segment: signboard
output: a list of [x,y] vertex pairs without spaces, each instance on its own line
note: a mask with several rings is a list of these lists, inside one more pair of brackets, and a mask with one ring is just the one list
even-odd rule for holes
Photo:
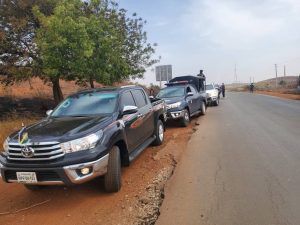
[[156,66],[155,69],[156,77],[156,81],[170,81],[168,80],[172,79],[172,65],[162,65],[160,66]]

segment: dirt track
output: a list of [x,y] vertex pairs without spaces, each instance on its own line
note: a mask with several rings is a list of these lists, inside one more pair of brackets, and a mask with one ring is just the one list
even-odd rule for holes
[[[121,191],[115,194],[108,194],[104,192],[103,185],[103,180],[99,179],[83,185],[71,187],[48,187],[36,192],[32,192],[26,189],[22,185],[16,184],[8,184],[0,182],[0,225],[27,224],[91,224],[152,224],[156,219],[159,214],[159,207],[164,196],[163,189],[165,182],[172,173],[176,163],[184,151],[188,141],[195,128],[195,118],[189,127],[185,128],[179,128],[172,125],[167,129],[165,143],[159,147],[149,147],[128,167],[122,169],[122,178],[123,185]],[[34,205],[43,203],[37,206]]]

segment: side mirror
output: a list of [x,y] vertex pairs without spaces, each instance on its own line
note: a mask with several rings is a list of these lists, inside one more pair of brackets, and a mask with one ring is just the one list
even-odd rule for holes
[[46,113],[47,116],[50,116],[53,111],[54,110],[47,110]]
[[195,95],[191,92],[188,92],[187,95],[188,96],[192,96]]
[[138,112],[138,107],[134,106],[124,106],[122,113],[122,115],[126,115],[131,114]]

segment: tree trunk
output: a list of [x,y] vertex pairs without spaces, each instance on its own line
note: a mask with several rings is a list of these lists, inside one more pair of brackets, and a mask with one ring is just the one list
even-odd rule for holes
[[90,87],[93,88],[94,88],[94,82],[92,77],[91,76],[89,81],[90,83]]
[[29,82],[30,89],[33,89],[31,82],[31,78],[29,76],[28,80],[28,84]]
[[52,87],[53,91],[53,95],[55,103],[56,104],[57,104],[63,100],[63,96],[59,81],[59,78],[55,78],[51,80],[53,88]]

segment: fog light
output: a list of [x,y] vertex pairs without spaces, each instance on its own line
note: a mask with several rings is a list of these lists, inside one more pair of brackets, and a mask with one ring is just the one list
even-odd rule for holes
[[82,175],[86,175],[90,173],[90,168],[82,168],[80,171]]

